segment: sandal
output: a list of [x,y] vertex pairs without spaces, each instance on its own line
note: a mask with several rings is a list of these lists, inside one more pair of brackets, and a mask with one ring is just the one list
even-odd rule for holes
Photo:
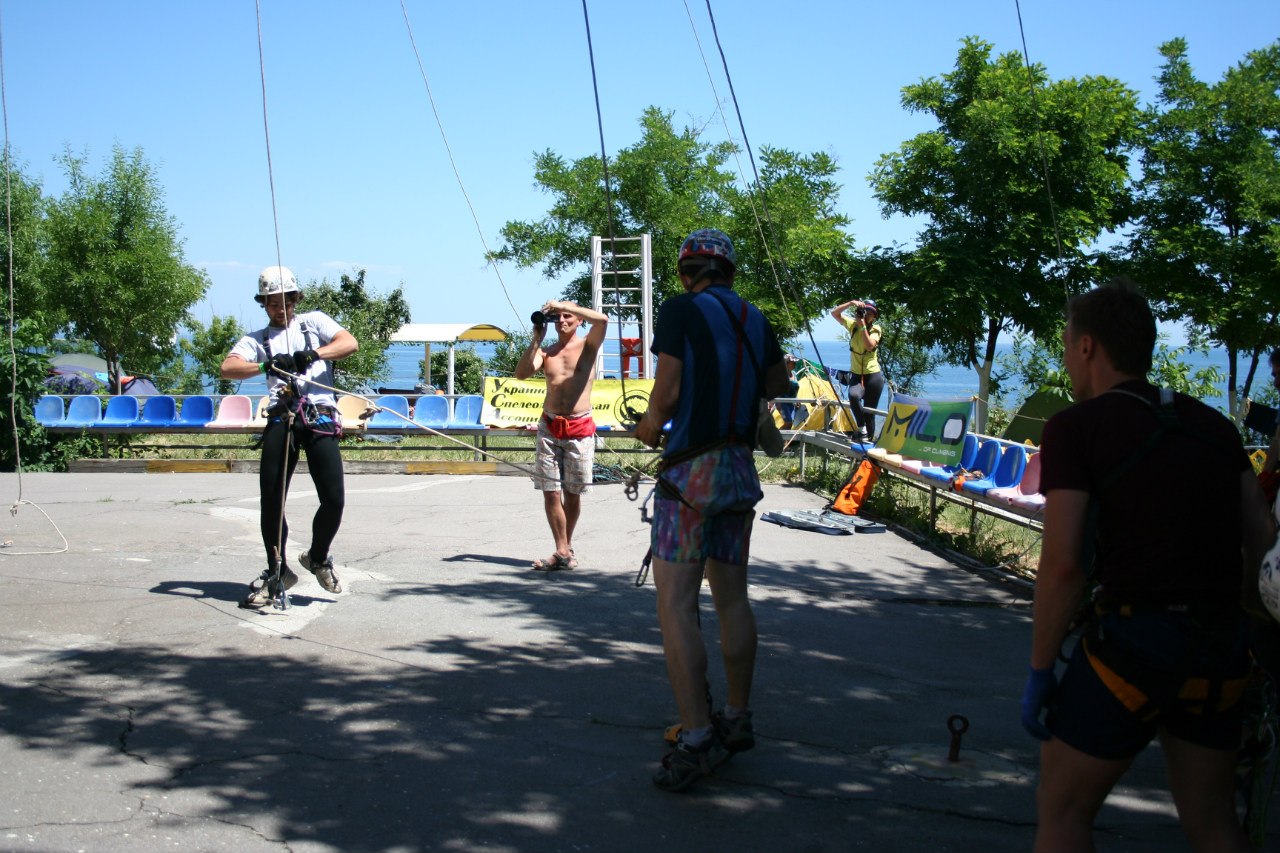
[[539,571],[554,571],[574,568],[577,562],[571,557],[567,557],[554,553],[550,557],[545,560],[541,559],[533,561],[532,568]]

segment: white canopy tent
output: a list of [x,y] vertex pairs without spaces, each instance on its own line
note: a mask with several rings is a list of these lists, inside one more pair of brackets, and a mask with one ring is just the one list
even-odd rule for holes
[[391,336],[391,342],[402,343],[424,343],[424,358],[429,376],[432,343],[446,343],[448,347],[448,368],[446,394],[454,395],[455,359],[455,347],[458,342],[495,342],[505,340],[508,334],[499,327],[488,324],[446,323],[442,324],[405,324]]

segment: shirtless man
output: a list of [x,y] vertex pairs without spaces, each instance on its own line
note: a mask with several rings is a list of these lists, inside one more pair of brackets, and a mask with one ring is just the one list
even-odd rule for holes
[[[547,326],[534,324],[532,339],[515,370],[516,379],[527,379],[541,369],[546,377],[547,389],[543,413],[538,425],[535,488],[543,492],[545,510],[556,548],[549,558],[534,561],[533,569],[549,571],[577,568],[577,562],[572,545],[572,536],[580,514],[581,496],[590,489],[593,470],[595,426],[591,410],[591,397],[596,357],[607,333],[608,318],[603,314],[567,301],[552,301],[545,304],[541,310],[547,321],[554,324],[558,341],[544,350],[542,342]],[[576,334],[585,320],[589,327],[586,337]]]

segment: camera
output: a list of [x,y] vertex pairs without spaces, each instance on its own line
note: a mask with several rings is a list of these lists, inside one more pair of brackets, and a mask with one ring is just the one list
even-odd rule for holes
[[540,310],[535,310],[531,316],[531,321],[534,326],[543,326],[547,325],[547,316]]
[[865,317],[867,310],[864,306],[860,306],[856,308],[854,313],[855,317],[860,319]]

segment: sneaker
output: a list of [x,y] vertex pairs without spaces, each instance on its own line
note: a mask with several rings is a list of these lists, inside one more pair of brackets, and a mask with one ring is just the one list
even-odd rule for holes
[[[272,569],[268,568],[249,584],[250,591],[248,596],[240,602],[240,607],[248,609],[256,609],[264,607],[276,599],[276,595],[272,594],[271,586],[274,580],[274,574]],[[287,564],[282,569],[281,578],[284,589],[287,590],[295,586],[299,578]]]
[[342,593],[342,587],[334,569],[332,557],[328,557],[321,563],[315,563],[309,552],[304,552],[300,558],[302,565],[314,575],[321,586],[327,591],[333,593]]
[[696,748],[691,748],[681,739],[674,748],[663,759],[659,770],[652,778],[653,783],[658,787],[671,792],[682,792],[700,778],[709,775],[729,758],[729,753],[714,734],[703,744]]
[[755,744],[754,730],[752,720],[752,711],[747,711],[734,718],[727,718],[722,711],[717,711],[712,714],[711,718],[716,735],[730,755],[752,749]]

